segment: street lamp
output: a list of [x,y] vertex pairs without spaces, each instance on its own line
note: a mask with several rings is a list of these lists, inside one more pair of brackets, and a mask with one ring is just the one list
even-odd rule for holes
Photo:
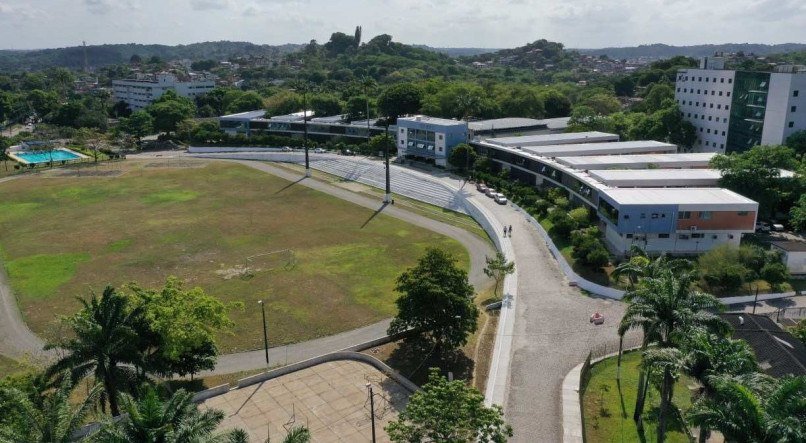
[[298,87],[289,89],[291,91],[299,91],[301,88],[303,100],[303,144],[305,156],[305,177],[311,177],[311,172],[309,160],[309,152],[307,138],[308,140],[307,121],[307,97],[308,87],[306,84],[302,84]]
[[265,305],[262,299],[257,302],[261,306],[263,326],[264,345],[265,355],[265,360],[268,368],[269,362],[268,346],[267,333],[267,327],[265,313]]

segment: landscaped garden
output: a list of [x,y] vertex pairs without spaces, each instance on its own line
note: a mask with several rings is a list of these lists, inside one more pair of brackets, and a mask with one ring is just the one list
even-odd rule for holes
[[35,332],[51,338],[60,335],[58,316],[73,313],[80,307],[75,297],[101,291],[106,284],[120,286],[132,280],[145,287],[161,287],[170,274],[223,300],[244,302],[246,309],[229,314],[235,323],[234,334],[220,337],[222,352],[262,347],[261,319],[257,300],[266,300],[270,345],[300,341],[363,326],[394,315],[394,279],[421,256],[427,245],[450,251],[466,270],[469,261],[467,253],[457,241],[242,165],[183,160],[179,164],[161,159],[122,163],[115,173],[88,177],[32,176],[0,184],[0,244],[2,260],[26,321]]

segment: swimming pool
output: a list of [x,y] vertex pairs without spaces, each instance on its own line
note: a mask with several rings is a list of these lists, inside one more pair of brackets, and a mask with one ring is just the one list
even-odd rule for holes
[[71,151],[62,149],[58,149],[51,152],[47,151],[36,151],[14,152],[11,154],[14,156],[28,164],[37,164],[50,162],[51,160],[55,162],[60,161],[67,161],[79,159],[82,157],[81,156]]

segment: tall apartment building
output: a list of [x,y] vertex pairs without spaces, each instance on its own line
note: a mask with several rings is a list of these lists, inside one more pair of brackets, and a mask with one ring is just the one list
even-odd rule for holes
[[130,109],[134,111],[145,108],[166,92],[172,90],[180,96],[192,99],[196,96],[209,92],[215,87],[215,81],[206,79],[186,81],[180,81],[171,73],[160,73],[155,75],[139,75],[136,79],[118,80],[113,80],[113,92],[116,101],[122,101],[128,104]]
[[675,94],[676,101],[684,118],[695,126],[698,137],[693,150],[703,152],[740,152],[760,144],[781,144],[794,132],[806,129],[806,68],[789,65],[777,68],[775,72],[758,72],[726,70],[722,58],[702,58],[699,69],[678,69]]

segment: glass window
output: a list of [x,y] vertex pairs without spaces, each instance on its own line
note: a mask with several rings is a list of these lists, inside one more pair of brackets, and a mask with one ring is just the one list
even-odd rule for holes
[[794,127],[794,121],[790,121],[788,124],[789,129],[790,128]]
[[665,239],[669,238],[669,234],[658,234],[658,238],[663,239]]
[[691,217],[691,212],[689,211],[680,211],[678,214],[678,218],[681,219],[690,219]]
[[794,90],[793,93],[793,97],[798,97],[799,95],[799,90]]
[[701,211],[699,214],[699,218],[703,220],[708,220],[712,219],[712,211]]
[[791,112],[796,112],[797,108],[797,106],[791,106]]

